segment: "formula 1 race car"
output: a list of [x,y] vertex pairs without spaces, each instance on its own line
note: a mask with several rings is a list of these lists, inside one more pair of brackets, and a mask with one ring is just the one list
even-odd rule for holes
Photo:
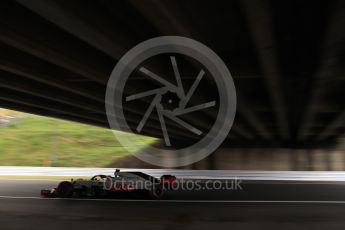
[[82,179],[60,182],[56,188],[41,190],[41,196],[49,198],[69,198],[73,197],[100,198],[115,198],[122,197],[122,195],[136,195],[158,199],[163,198],[167,190],[171,190],[172,183],[176,181],[176,177],[171,175],[163,175],[159,179],[142,172],[121,172],[117,169],[114,174],[114,176],[98,175],[93,176],[91,179],[87,180]]

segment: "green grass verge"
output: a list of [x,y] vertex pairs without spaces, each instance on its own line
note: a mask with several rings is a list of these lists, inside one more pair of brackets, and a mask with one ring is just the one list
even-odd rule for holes
[[[0,165],[5,166],[49,166],[72,167],[103,167],[119,158],[128,155],[128,153],[115,138],[111,130],[77,123],[68,121],[39,116],[11,111],[10,110],[0,109],[0,115],[15,116],[16,120],[8,125],[4,126],[0,126]],[[138,150],[155,141],[153,138],[135,135],[133,144],[132,149]],[[133,136],[134,135],[117,131],[117,135]],[[146,144],[139,144],[139,139]]]

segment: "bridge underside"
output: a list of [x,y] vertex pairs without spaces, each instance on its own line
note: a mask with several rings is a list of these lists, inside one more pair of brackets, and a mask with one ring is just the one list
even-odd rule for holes
[[[150,38],[165,35],[175,35],[188,37],[204,43],[221,57],[231,72],[236,86],[238,100],[237,111],[233,127],[224,145],[232,147],[320,147],[332,146],[345,130],[345,109],[344,105],[345,85],[345,1],[312,0],[294,1],[289,0],[275,1],[256,0],[230,1],[170,1],[152,0],[142,1],[80,0],[72,1],[50,0],[21,0],[15,1],[5,0],[0,2],[0,107],[106,127],[108,126],[104,102],[106,86],[111,72],[119,59],[130,49],[137,44]],[[126,111],[130,124],[134,127],[140,120],[149,103],[143,99],[142,106],[129,106]],[[194,137],[182,127],[170,123],[171,127],[170,135],[177,140],[186,140]],[[147,88],[147,78],[140,76],[132,79],[128,82],[129,95],[132,88],[137,92]],[[161,126],[155,119],[145,128],[144,134],[162,138]],[[202,116],[190,116],[191,120],[208,120],[214,118],[205,112]],[[162,65],[155,63],[150,70],[159,72]],[[210,93],[205,90],[203,97]]]

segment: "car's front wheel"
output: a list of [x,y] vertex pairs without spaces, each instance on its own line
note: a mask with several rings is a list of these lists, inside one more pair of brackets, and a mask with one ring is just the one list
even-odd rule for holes
[[68,181],[64,181],[60,183],[59,184],[57,188],[57,196],[61,198],[69,198],[73,196],[73,186],[71,182]]

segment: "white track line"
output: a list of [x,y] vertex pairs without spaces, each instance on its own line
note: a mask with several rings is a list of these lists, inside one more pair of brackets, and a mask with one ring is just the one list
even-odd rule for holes
[[[288,180],[301,181],[332,181],[345,182],[345,171],[334,171],[330,172],[324,171],[314,171],[310,172],[304,171],[258,171],[224,170],[183,170],[161,169],[120,169],[123,171],[141,171],[156,177],[159,177],[164,174],[172,174],[179,178],[188,179],[232,179],[236,178],[239,180],[265,180],[284,181]],[[0,176],[6,177],[7,176],[66,176],[70,177],[89,176],[97,175],[98,174],[113,175],[115,169],[111,168],[73,168],[51,167],[20,167],[0,166]]]
[[72,198],[53,198],[31,197],[8,196],[7,196],[0,196],[0,199],[15,199],[38,200],[44,200],[51,201],[55,200],[82,201],[92,201],[115,202],[147,202],[170,203],[294,203],[298,204],[299,203],[306,204],[310,203],[311,204],[345,204],[345,201],[321,201],[323,200],[317,201],[318,200],[305,201],[291,200],[293,201],[285,200],[146,200],[124,199],[94,199]]

